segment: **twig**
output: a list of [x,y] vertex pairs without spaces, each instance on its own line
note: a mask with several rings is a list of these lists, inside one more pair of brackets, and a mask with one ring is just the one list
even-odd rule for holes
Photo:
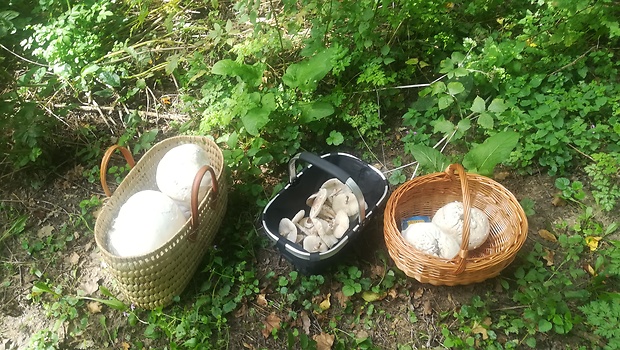
[[[156,112],[145,111],[141,111],[133,109],[127,109],[126,111],[130,113],[136,113],[141,116],[146,117],[156,118],[160,117],[169,120],[179,120],[183,121],[188,119],[190,117],[188,115],[184,114],[171,113],[167,114],[160,114]],[[79,105],[79,106],[74,107],[83,111],[92,112],[100,110],[110,112],[114,112],[117,108],[106,106],[99,106],[95,107],[86,105]],[[54,107],[61,108],[67,107],[67,104],[55,104]]]
[[586,154],[571,144],[569,142],[568,146],[572,148],[580,154],[585,157],[595,162],[595,159],[589,155],[587,154]]
[[405,89],[416,88],[427,87],[441,80],[447,76],[448,75],[444,74],[430,83],[426,83],[407,85],[396,86],[390,87],[386,87],[369,90],[358,91],[353,93],[363,93],[376,91],[380,91],[394,89]]
[[6,47],[4,45],[0,44],[0,47],[22,60],[29,63],[43,67],[48,68],[50,68],[50,66],[33,61],[26,58],[12,51]]
[[553,72],[547,75],[549,76],[553,75],[565,69],[574,65],[580,60],[584,58],[587,54],[599,46],[593,46],[584,53],[578,57],[573,61],[567,64]]

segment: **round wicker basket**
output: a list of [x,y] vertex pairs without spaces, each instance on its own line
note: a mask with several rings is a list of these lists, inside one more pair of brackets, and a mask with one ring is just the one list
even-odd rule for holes
[[[436,285],[463,285],[480,282],[497,275],[514,260],[515,256],[527,238],[528,224],[524,211],[512,193],[500,184],[489,178],[466,172],[460,164],[452,164],[445,171],[418,177],[405,183],[394,191],[387,202],[384,215],[384,233],[388,252],[398,267],[407,275],[421,282]],[[452,201],[462,201],[465,207],[463,241],[459,254],[454,258],[449,260],[422,253],[405,241],[401,233],[401,220],[413,216],[425,216],[432,217],[439,208]],[[483,245],[472,251],[466,250],[469,234],[469,210],[472,206],[481,210],[488,216],[490,225],[490,235]]]

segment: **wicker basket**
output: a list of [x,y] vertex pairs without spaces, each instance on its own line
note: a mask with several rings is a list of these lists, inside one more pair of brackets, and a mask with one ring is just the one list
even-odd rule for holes
[[[108,200],[98,216],[95,228],[95,239],[109,271],[115,280],[120,291],[134,305],[148,309],[166,306],[184,290],[218,230],[226,210],[227,202],[227,184],[225,180],[223,156],[217,145],[207,137],[195,136],[176,136],[159,142],[148,151],[132,169]],[[202,147],[208,154],[209,164],[202,167],[195,177],[191,203],[191,217],[177,233],[162,246],[153,252],[140,256],[122,257],[115,255],[109,250],[107,235],[121,206],[134,193],[144,190],[157,190],[156,171],[158,163],[168,150],[185,143],[193,143]],[[109,197],[110,193],[105,178],[108,160],[115,149],[120,149],[131,167],[134,161],[127,149],[112,145],[104,155],[101,166],[102,187]],[[203,176],[208,170],[211,174],[212,185],[203,200],[198,204],[198,188]]]
[[[528,224],[524,211],[512,193],[498,183],[486,177],[468,173],[458,164],[452,164],[445,171],[418,177],[400,186],[393,192],[386,205],[384,216],[384,232],[386,244],[390,255],[398,267],[407,275],[421,282],[436,285],[462,285],[480,282],[497,275],[514,260],[516,254],[527,238]],[[454,259],[448,260],[422,253],[405,241],[401,233],[401,219],[419,215],[432,217],[439,208],[452,201],[462,201],[465,209],[463,240],[459,254]],[[480,247],[471,251],[467,250],[469,231],[469,210],[473,206],[485,212],[489,219],[491,231],[488,240]]]

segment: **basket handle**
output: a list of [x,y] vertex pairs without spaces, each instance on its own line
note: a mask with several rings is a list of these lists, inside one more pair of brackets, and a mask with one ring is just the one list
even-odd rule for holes
[[188,236],[188,240],[193,243],[196,239],[197,229],[199,225],[199,219],[198,208],[199,204],[198,201],[200,186],[203,178],[207,171],[210,173],[212,182],[211,187],[210,197],[207,205],[211,206],[214,198],[217,196],[219,190],[216,175],[214,169],[208,165],[204,165],[196,173],[192,186],[190,202],[191,212],[191,222],[192,228],[191,232]]
[[118,149],[120,151],[131,168],[135,167],[135,161],[130,151],[125,147],[116,144],[109,147],[104,154],[101,162],[100,169],[100,181],[105,194],[108,198],[112,195],[107,184],[106,176],[107,172],[107,168],[110,158],[114,151]]
[[463,216],[463,226],[462,241],[459,253],[459,260],[454,273],[459,274],[463,272],[465,268],[468,251],[470,231],[470,222],[471,200],[466,172],[461,164],[450,164],[445,171],[450,177],[458,176],[460,181],[464,211]]
[[355,181],[351,177],[349,174],[339,167],[314,154],[307,152],[300,152],[289,160],[289,182],[292,183],[297,178],[296,167],[296,160],[298,159],[306,162],[318,167],[331,175],[335,177],[349,187],[356,198],[359,206],[359,211],[358,220],[361,225],[363,219],[366,215],[365,201],[363,193]]

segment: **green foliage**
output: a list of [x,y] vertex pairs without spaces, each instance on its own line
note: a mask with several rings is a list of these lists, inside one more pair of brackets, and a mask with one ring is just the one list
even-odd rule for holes
[[615,206],[620,196],[620,154],[616,153],[596,153],[591,156],[596,163],[588,165],[584,169],[591,180],[590,185],[594,188],[592,194],[598,205],[606,211],[611,211]]
[[602,337],[606,340],[605,349],[620,349],[620,334],[616,326],[620,320],[620,295],[616,294],[616,297],[611,299],[610,301],[600,300],[593,300],[590,303],[579,308],[586,316],[586,321],[590,326],[594,327],[594,334]]
[[[493,174],[495,166],[507,158],[516,146],[520,135],[515,132],[501,132],[488,138],[481,144],[476,145],[464,155],[462,163],[466,170],[488,176]],[[410,148],[414,157],[424,169],[430,172],[436,172],[443,171],[451,162],[448,157],[434,148],[423,145],[410,146]]]
[[570,180],[566,178],[560,177],[555,180],[555,187],[561,191],[560,195],[563,199],[571,201],[580,204],[584,199],[586,195],[583,189],[583,183],[580,181],[575,181],[571,182]]

